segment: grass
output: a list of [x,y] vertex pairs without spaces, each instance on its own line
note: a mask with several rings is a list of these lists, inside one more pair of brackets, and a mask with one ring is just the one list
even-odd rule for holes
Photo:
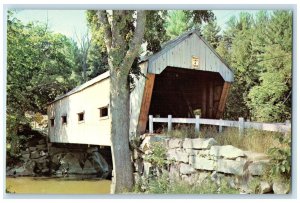
[[138,184],[143,184],[143,187],[135,187],[134,193],[160,194],[237,194],[240,192],[236,189],[230,188],[227,184],[226,180],[222,179],[220,184],[219,186],[209,178],[207,178],[200,183],[191,185],[188,183],[184,181],[174,181],[170,182],[168,176],[165,172],[162,176],[150,179],[151,180],[144,180]]

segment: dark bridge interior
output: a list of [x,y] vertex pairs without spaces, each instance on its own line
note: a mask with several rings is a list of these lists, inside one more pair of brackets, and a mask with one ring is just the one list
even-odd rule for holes
[[219,73],[171,67],[167,67],[161,74],[156,75],[153,89],[151,102],[149,111],[149,115],[153,115],[155,117],[167,117],[170,113],[173,117],[190,118],[195,118],[195,110],[197,112],[201,111],[201,118],[215,118],[217,113],[219,101],[220,101],[224,81]]

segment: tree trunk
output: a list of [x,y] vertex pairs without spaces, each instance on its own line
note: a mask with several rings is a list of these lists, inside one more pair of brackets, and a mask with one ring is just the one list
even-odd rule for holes
[[127,75],[121,73],[113,69],[110,73],[110,86],[111,90],[110,99],[110,106],[112,125],[111,133],[111,137],[112,147],[111,145],[113,164],[113,180],[111,191],[113,193],[117,193],[126,192],[130,191],[133,185],[133,175],[131,159],[131,152],[129,148],[129,88],[128,84]]

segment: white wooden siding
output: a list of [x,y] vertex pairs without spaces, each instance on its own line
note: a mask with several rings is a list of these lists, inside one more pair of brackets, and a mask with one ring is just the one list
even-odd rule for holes
[[215,72],[219,72],[225,81],[229,82],[233,82],[233,73],[221,60],[206,44],[197,34],[193,33],[192,35],[185,39],[175,46],[166,51],[161,54],[149,58],[149,67],[148,72],[150,73],[159,74],[168,66],[191,69],[195,69],[192,65],[192,56],[198,57],[200,61],[199,66],[197,69],[205,71]]
[[[109,78],[106,78],[80,91],[65,97],[51,104],[48,108],[49,124],[49,134],[51,142],[68,143],[91,144],[109,146],[111,145],[110,135],[111,123],[110,115],[108,118],[100,118],[100,112],[99,108],[109,105]],[[84,112],[84,122],[78,122],[78,113]],[[61,119],[61,115],[67,115],[67,124],[62,124]],[[50,126],[50,118],[55,118],[55,123],[53,127]]]

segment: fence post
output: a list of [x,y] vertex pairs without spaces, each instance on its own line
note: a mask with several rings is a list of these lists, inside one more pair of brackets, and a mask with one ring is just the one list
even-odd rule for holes
[[196,115],[195,128],[195,132],[198,133],[199,133],[200,129],[200,122],[199,115]]
[[239,117],[239,135],[243,135],[244,131],[244,118],[243,117]]
[[172,115],[168,115],[168,131],[169,133],[172,129]]
[[[221,123],[219,126],[219,132],[220,134],[223,130]],[[222,119],[219,120],[222,122]]]
[[153,133],[153,115],[149,115],[149,133]]

